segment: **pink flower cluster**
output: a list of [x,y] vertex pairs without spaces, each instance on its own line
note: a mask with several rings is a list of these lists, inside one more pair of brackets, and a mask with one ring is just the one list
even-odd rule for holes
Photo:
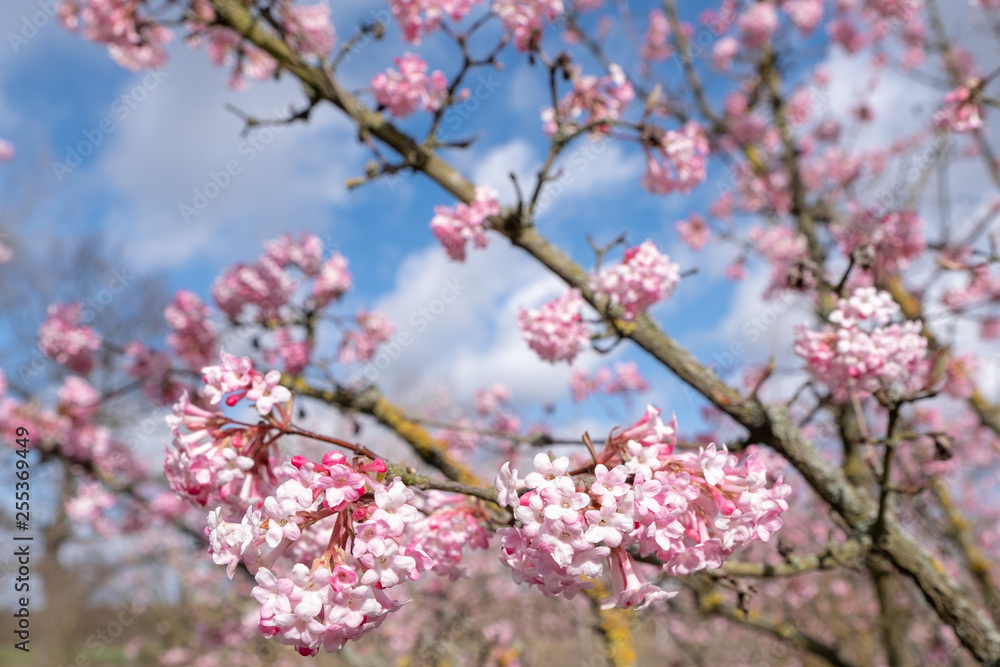
[[278,70],[278,63],[270,54],[243,39],[238,32],[218,24],[218,18],[212,6],[205,0],[192,0],[187,27],[191,34],[188,40],[188,45],[196,49],[206,40],[209,59],[215,66],[223,66],[232,63],[233,68],[228,85],[234,89],[240,90],[246,87],[245,76],[255,80],[265,80],[274,77]]
[[474,5],[478,4],[479,0],[389,0],[390,9],[403,31],[403,36],[405,40],[413,44],[419,44],[422,34],[429,34],[438,28],[445,17],[450,17],[452,21],[460,21],[471,11]]
[[622,262],[591,277],[590,287],[599,295],[608,298],[609,303],[622,309],[624,320],[632,320],[652,305],[669,297],[680,278],[677,265],[671,262],[668,256],[661,254],[653,243],[648,240],[637,246],[626,250]]
[[589,345],[590,337],[586,324],[582,320],[580,311],[585,303],[578,289],[571,289],[556,299],[546,304],[539,310],[520,309],[518,316],[518,323],[522,336],[532,350],[536,352],[542,360],[552,363],[561,361],[572,362],[579,353]]
[[627,106],[634,98],[634,92],[631,84],[620,67],[611,63],[608,75],[600,78],[593,76],[581,76],[579,67],[574,70],[572,78],[574,89],[560,101],[557,110],[550,108],[543,109],[542,117],[545,133],[552,137],[561,127],[565,132],[587,127],[592,136],[600,136],[609,132],[613,123],[621,119]]
[[328,452],[319,464],[298,456],[281,466],[285,480],[258,506],[250,505],[239,523],[226,521],[220,507],[209,514],[207,532],[214,562],[227,567],[230,578],[241,561],[257,580],[252,596],[261,606],[258,626],[262,633],[298,650],[301,655],[315,655],[321,648],[330,653],[339,650],[345,643],[380,625],[386,616],[403,605],[387,596],[386,590],[408,580],[414,580],[434,562],[411,537],[411,526],[420,519],[413,493],[398,477],[388,484],[380,481],[387,468],[380,459],[351,465],[341,453]]
[[707,175],[707,156],[709,152],[708,142],[700,125],[694,121],[688,121],[680,131],[671,130],[664,132],[662,136],[647,154],[647,169],[642,180],[642,185],[654,194],[667,194],[678,191],[687,194],[691,189],[704,181]]
[[748,49],[760,48],[768,44],[771,38],[778,28],[779,22],[777,11],[774,4],[767,0],[751,3],[738,19],[737,23],[741,33],[741,39],[744,47]]
[[889,212],[880,216],[874,211],[859,211],[845,224],[832,226],[831,231],[842,252],[849,256],[851,252],[865,244],[871,244],[875,252],[875,265],[881,275],[889,275],[907,267],[910,262],[926,250],[926,242],[922,233],[922,222],[915,210]]
[[806,363],[807,370],[816,381],[828,387],[835,401],[844,402],[855,396],[862,400],[881,388],[897,388],[909,391],[919,389],[923,380],[922,363],[926,357],[927,340],[920,334],[921,322],[909,321],[902,324],[888,324],[901,310],[888,293],[871,287],[860,287],[849,298],[841,299],[829,319],[834,326],[826,326],[821,332],[811,331],[804,325],[796,329],[794,350]]
[[787,14],[794,25],[804,34],[810,34],[818,25],[822,20],[824,12],[824,4],[823,0],[786,0],[781,6],[782,10]]
[[[205,385],[203,391],[208,405],[216,405],[225,398],[225,405],[232,407],[244,399],[254,404],[259,414],[273,420],[260,422],[254,426],[236,423],[221,412],[196,404],[185,390],[166,419],[171,432],[171,440],[166,447],[164,470],[172,489],[182,498],[202,506],[211,503],[246,503],[252,498],[267,495],[274,486],[264,437],[275,425],[288,423],[291,415],[283,406],[292,399],[289,390],[280,385],[280,373],[272,370],[265,375],[253,369],[249,357],[240,358],[221,352],[221,364],[202,369]],[[278,406],[277,422],[271,416],[274,406]],[[256,470],[257,462],[262,463],[263,470]]]
[[442,244],[449,257],[456,261],[464,261],[466,256],[466,245],[470,240],[476,248],[485,248],[488,243],[485,224],[488,217],[499,214],[500,210],[496,191],[488,186],[476,186],[474,201],[468,205],[459,202],[454,208],[443,206],[435,206],[435,215],[431,221],[430,226],[434,235]]
[[975,131],[983,126],[983,116],[981,104],[973,96],[973,91],[981,85],[981,80],[973,79],[966,85],[951,91],[944,97],[944,106],[935,116],[935,122],[938,127],[947,129],[956,133],[965,133]]
[[292,331],[288,328],[281,328],[274,333],[275,347],[265,349],[265,354],[268,361],[271,365],[281,364],[285,372],[294,375],[298,375],[308,366],[313,348],[312,344],[308,339],[297,341],[292,338]]
[[314,5],[292,5],[288,3],[282,4],[281,13],[289,44],[299,55],[310,55],[322,58],[329,56],[335,42],[335,32],[330,15],[330,9],[328,4],[322,2]]
[[[765,228],[755,227],[750,231],[750,241],[759,253],[768,261],[772,268],[770,282],[767,292],[768,296],[790,287],[790,279],[796,275],[796,267],[801,267],[808,257],[808,246],[806,238],[790,227],[778,225]],[[811,285],[812,273],[797,271],[804,281],[803,286]]]
[[220,356],[221,364],[202,368],[205,385],[203,391],[210,405],[215,405],[225,397],[225,404],[231,407],[243,399],[253,403],[261,416],[267,416],[276,405],[281,405],[291,400],[291,392],[280,384],[281,374],[274,369],[265,374],[253,369],[251,360],[247,357],[238,358],[223,351]]
[[603,576],[606,562],[610,567],[612,595],[602,601],[602,607],[641,608],[671,595],[649,582],[630,555],[629,549],[662,560],[662,571],[678,577],[703,569],[720,567],[735,550],[753,540],[767,541],[782,526],[781,514],[789,508],[784,499],[791,491],[779,478],[769,490],[765,466],[753,452],[741,460],[712,444],[697,452],[675,453],[676,423],[664,424],[657,409],[649,406],[643,418],[630,428],[611,434],[593,469],[594,481],[587,482],[569,470],[569,458],[537,454],[532,472],[522,479],[506,462],[495,480],[500,505],[512,507],[519,526],[501,528],[501,561],[511,569],[514,582],[536,586],[548,595],[572,598],[591,579]]
[[633,393],[642,393],[649,390],[649,385],[638,369],[635,361],[616,363],[612,369],[605,367],[600,368],[590,377],[585,371],[574,370],[570,378],[570,386],[574,402],[581,402],[594,393],[618,394],[627,396]]
[[183,390],[183,385],[173,378],[170,356],[165,352],[148,349],[141,341],[132,341],[125,347],[125,355],[131,359],[126,366],[126,372],[131,376],[141,381],[144,394],[154,401],[164,405],[169,405],[175,402]]
[[395,325],[382,313],[375,311],[359,311],[356,317],[358,329],[347,332],[342,339],[338,355],[338,361],[345,364],[368,361],[374,356],[379,346],[388,340],[395,331]]
[[164,308],[164,317],[171,331],[166,338],[167,344],[188,368],[197,370],[211,363],[214,357],[217,343],[215,328],[209,320],[209,309],[195,293],[185,290],[179,290],[176,294],[173,302]]
[[39,349],[48,358],[52,359],[76,373],[85,374],[89,372],[95,363],[94,353],[100,348],[101,340],[98,334],[89,326],[81,325],[82,305],[78,303],[48,305],[47,318],[39,328]]
[[101,44],[107,44],[110,55],[119,65],[133,71],[143,68],[160,68],[167,63],[166,45],[173,39],[173,33],[150,16],[140,13],[144,3],[139,0],[61,0],[56,11],[60,21],[67,30],[75,31],[79,29],[85,38]]
[[515,47],[522,52],[530,51],[541,41],[544,31],[544,22],[551,22],[565,10],[562,0],[494,0],[492,10],[501,20],[505,29],[513,35]]
[[687,220],[683,220],[675,223],[675,228],[679,234],[683,242],[694,250],[701,250],[707,242],[711,234],[710,228],[704,218],[699,213],[693,213]]
[[446,101],[448,84],[443,71],[436,70],[428,76],[428,64],[416,54],[407,53],[394,59],[399,70],[389,69],[376,75],[370,82],[378,105],[387,108],[394,117],[410,116],[418,107],[430,112],[436,112]]
[[220,309],[233,319],[238,318],[247,307],[253,309],[258,319],[280,318],[284,307],[292,297],[298,285],[289,272],[293,268],[312,280],[313,308],[320,308],[337,299],[353,285],[346,258],[335,252],[324,262],[322,242],[315,235],[301,234],[297,241],[288,235],[264,243],[265,253],[253,264],[238,264],[226,270],[213,284],[212,293]]
[[673,50],[669,43],[669,38],[671,34],[671,26],[663,10],[654,8],[649,14],[649,23],[644,37],[641,55],[642,60],[653,62],[663,60],[673,55]]

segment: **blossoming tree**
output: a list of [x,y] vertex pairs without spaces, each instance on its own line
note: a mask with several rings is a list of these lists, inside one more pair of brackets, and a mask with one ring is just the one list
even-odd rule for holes
[[[455,647],[450,657],[466,664],[540,664],[529,628],[486,612],[496,574],[517,584],[523,600],[586,600],[597,616],[605,661],[622,666],[636,661],[633,618],[653,618],[675,641],[674,664],[1000,664],[997,501],[1000,412],[980,371],[982,343],[1000,337],[995,221],[1000,208],[1000,170],[988,123],[997,68],[956,40],[939,0],[728,0],[699,14],[670,0],[628,13],[601,0],[389,0],[385,21],[366,23],[345,39],[335,7],[278,0],[61,0],[57,11],[64,27],[103,45],[127,69],[163,67],[175,35],[231,72],[230,86],[283,76],[301,83],[303,106],[283,118],[247,118],[247,130],[307,120],[314,107],[331,106],[354,124],[373,161],[352,186],[405,175],[445,191],[424,222],[451,262],[472,262],[489,243],[508,243],[565,283],[563,295],[515,315],[525,345],[547,363],[572,365],[583,352],[631,346],[644,353],[644,369],[665,368],[705,402],[708,433],[688,437],[667,406],[634,407],[632,398],[650,387],[635,362],[572,372],[573,398],[625,396],[632,415],[606,434],[557,438],[548,430],[523,428],[504,387],[484,378],[474,414],[448,417],[401,408],[357,370],[393,338],[395,324],[377,310],[337,315],[342,335],[329,341],[321,324],[354,286],[348,258],[305,233],[264,240],[261,256],[225,270],[202,296],[181,290],[165,310],[165,348],[140,339],[116,345],[82,319],[80,303],[52,303],[38,331],[38,350],[66,372],[49,403],[1,383],[3,435],[13,443],[24,426],[47,461],[70,466],[79,476],[66,510],[73,519],[106,534],[167,528],[195,536],[201,550],[182,557],[220,567],[197,583],[234,579],[231,618],[201,619],[227,637],[159,655],[162,664],[212,664],[262,636],[307,656],[345,651],[364,637],[408,633],[397,649],[415,662],[443,660],[442,652],[417,651],[445,632],[445,612],[461,603],[482,627],[473,652]],[[735,282],[766,266],[761,301],[789,300],[801,315],[792,350],[764,365],[733,369],[698,358],[649,310],[700,278],[666,256],[663,243],[629,236],[630,223],[608,210],[606,226],[622,237],[586,256],[559,248],[537,216],[571,145],[611,141],[644,156],[641,184],[651,196],[683,198],[710,187],[710,205],[671,226],[680,240]],[[474,142],[441,139],[444,114],[467,98],[470,72],[523,62],[552,100],[534,122],[549,152],[533,183],[515,182],[517,199],[500,202],[496,189],[468,179],[451,158]],[[107,365],[155,405],[168,406],[162,472],[145,470],[128,446],[98,417],[123,391],[97,389],[92,374]],[[869,101],[890,69],[935,89],[937,107],[891,147],[859,148],[853,138],[874,115]],[[407,446],[405,458],[356,437],[307,429],[302,411],[320,404],[367,419]],[[866,54],[868,80],[849,116],[838,116],[822,103],[835,78],[816,52]],[[346,89],[341,75],[356,45],[390,33],[408,44],[360,93]],[[952,219],[942,175],[960,161],[991,189],[969,219]],[[975,16],[996,53],[1000,4],[973,0]],[[614,62],[604,42],[612,30],[632,35],[631,61]],[[447,70],[432,69],[419,52],[446,44],[458,55]],[[932,217],[922,195],[936,177],[938,213]],[[405,604],[426,586],[444,602]]]

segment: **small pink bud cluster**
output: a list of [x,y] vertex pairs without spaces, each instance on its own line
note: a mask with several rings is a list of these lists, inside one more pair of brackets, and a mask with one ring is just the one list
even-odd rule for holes
[[210,364],[215,353],[217,343],[215,329],[209,320],[209,309],[195,293],[180,289],[176,294],[173,302],[164,308],[164,317],[171,331],[166,338],[167,344],[187,367],[196,370]]
[[403,117],[411,115],[418,107],[430,112],[434,112],[441,108],[447,96],[448,83],[443,72],[437,69],[428,76],[428,64],[416,54],[407,53],[394,59],[399,70],[389,69],[376,75],[371,82],[377,104],[388,109],[394,117]]
[[737,22],[741,33],[741,39],[744,47],[748,49],[760,48],[769,43],[779,24],[778,14],[774,4],[767,0],[760,2],[751,3],[740,16]]
[[289,272],[294,269],[313,281],[311,308],[322,308],[350,289],[352,282],[345,258],[335,251],[324,263],[322,242],[314,235],[302,234],[297,242],[287,235],[264,243],[265,251],[256,262],[248,265],[238,264],[226,270],[213,284],[212,293],[220,309],[235,320],[247,309],[252,309],[258,319],[281,318],[283,307],[288,304],[299,284]]
[[280,384],[281,373],[273,369],[265,375],[253,369],[251,360],[247,357],[237,358],[233,355],[221,352],[221,365],[204,367],[202,371],[205,384],[204,393],[212,406],[219,403],[225,395],[225,404],[231,407],[244,398],[253,403],[261,416],[266,416],[272,411],[273,407],[290,401],[292,397],[290,391]]
[[965,133],[975,131],[983,126],[983,116],[981,104],[973,98],[972,91],[982,84],[978,79],[974,79],[966,85],[951,91],[944,97],[944,107],[935,116],[935,122],[937,126],[957,133]]
[[430,224],[434,236],[441,242],[450,258],[456,261],[464,261],[466,257],[466,245],[470,240],[476,248],[486,248],[488,241],[485,224],[488,217],[499,214],[500,210],[496,190],[487,186],[476,186],[474,201],[468,205],[459,202],[454,208],[443,206],[435,206],[435,215]]
[[782,10],[789,15],[790,21],[804,34],[810,34],[819,24],[822,20],[824,13],[824,4],[823,0],[786,0],[781,6]]
[[389,0],[390,9],[403,31],[403,36],[406,41],[415,44],[419,44],[422,34],[429,34],[438,28],[446,17],[450,17],[453,22],[461,21],[472,9],[474,5],[478,4],[479,0]]
[[675,223],[675,227],[683,242],[694,250],[699,251],[704,248],[711,234],[709,226],[703,217],[697,213],[693,213],[687,220],[683,220]]
[[166,352],[151,350],[139,341],[132,341],[125,347],[125,355],[131,359],[126,366],[126,371],[129,375],[141,381],[144,394],[160,404],[169,405],[175,402],[183,390],[183,385],[173,377],[170,357]]
[[571,289],[556,299],[543,305],[540,310],[519,309],[518,323],[522,336],[532,350],[536,352],[542,360],[552,363],[561,361],[572,362],[579,353],[589,345],[590,335],[586,325],[581,319],[581,309],[585,303],[578,289]]
[[89,373],[95,362],[94,353],[100,348],[101,340],[98,334],[89,326],[80,324],[83,309],[80,303],[50,304],[47,310],[47,318],[39,328],[39,349],[45,356],[79,374]]
[[107,45],[110,55],[119,65],[133,71],[143,68],[160,68],[167,63],[166,45],[173,39],[173,32],[157,22],[153,16],[140,14],[143,4],[137,0],[61,0],[56,11],[60,21],[67,30],[75,31],[79,29],[86,39]]
[[[410,527],[420,519],[413,493],[398,477],[388,484],[380,481],[387,468],[380,459],[350,464],[344,455],[329,451],[318,464],[298,455],[281,467],[285,479],[259,508],[251,504],[239,523],[225,521],[220,507],[208,515],[208,534],[214,562],[225,566],[231,578],[240,561],[257,580],[252,596],[261,606],[258,626],[262,633],[298,650],[301,655],[315,655],[321,648],[330,653],[381,624],[386,616],[404,604],[389,597],[385,590],[409,580],[415,580],[434,563],[419,545],[411,541]],[[309,552],[327,545],[323,554]],[[305,565],[311,555],[317,555],[311,566]]]
[[624,320],[632,320],[641,313],[654,304],[669,297],[680,279],[677,265],[671,262],[668,256],[661,254],[653,243],[648,240],[637,246],[626,250],[622,262],[591,277],[591,289],[601,296],[607,297],[610,303],[622,309]]
[[871,287],[857,288],[850,298],[841,299],[829,319],[836,326],[827,326],[820,332],[811,331],[804,325],[796,329],[795,352],[806,361],[807,370],[816,381],[827,386],[836,401],[845,402],[853,395],[863,400],[879,389],[896,386],[907,389],[919,386],[923,375],[920,371],[927,349],[927,340],[920,334],[921,322],[909,321],[902,324],[889,324],[891,318],[901,311],[888,293]]
[[621,119],[627,106],[634,98],[634,92],[631,84],[620,67],[611,63],[608,75],[600,78],[593,76],[581,76],[579,66],[574,70],[572,79],[575,88],[560,101],[556,111],[550,107],[543,110],[541,115],[544,122],[544,131],[551,137],[561,128],[566,132],[580,128],[588,127],[592,136],[608,134],[614,122]]
[[666,15],[662,9],[653,9],[649,14],[649,21],[646,33],[644,37],[641,55],[641,59],[649,62],[664,60],[673,54],[673,50],[669,42],[669,38],[671,34],[671,27]]
[[642,393],[649,390],[649,385],[638,369],[635,361],[615,363],[613,370],[603,367],[599,369],[591,376],[587,376],[587,372],[576,370],[571,374],[570,383],[574,402],[582,402],[589,394],[601,392],[611,395],[617,394],[627,396],[633,393]]
[[395,326],[383,313],[376,311],[360,311],[355,318],[359,329],[348,331],[343,337],[338,354],[338,362],[345,364],[368,361],[374,356],[380,345],[389,340],[395,330]]
[[293,5],[289,3],[282,4],[281,13],[290,46],[301,55],[309,55],[324,58],[329,55],[335,42],[335,32],[330,15],[330,6],[322,2],[312,5]]
[[[521,480],[506,462],[495,480],[500,505],[512,507],[519,525],[501,529],[501,561],[511,568],[514,580],[536,586],[548,595],[572,597],[592,579],[603,575],[606,561],[610,567],[612,595],[602,602],[603,607],[643,607],[671,595],[649,582],[636,565],[629,550],[661,560],[663,571],[674,577],[721,566],[735,549],[753,540],[767,541],[782,525],[781,514],[789,508],[784,499],[791,489],[779,479],[768,490],[765,466],[752,453],[741,460],[712,444],[696,452],[674,454],[676,423],[663,424],[658,410],[650,406],[645,416],[633,426],[609,437],[589,479],[569,470],[569,460],[540,454],[534,458],[534,471]],[[523,484],[528,492],[517,494]]]
[[274,77],[278,70],[278,63],[270,54],[244,39],[238,32],[221,24],[211,4],[206,0],[192,0],[187,27],[190,33],[186,43],[193,48],[199,47],[203,41],[207,42],[206,50],[210,61],[217,66],[222,66],[232,63],[233,67],[228,84],[231,88],[239,90],[246,88],[245,76],[255,80],[266,80]]
[[808,286],[813,278],[811,273],[799,269],[808,258],[808,247],[806,238],[788,226],[775,225],[766,228],[756,227],[752,228],[749,235],[750,241],[758,252],[768,261],[772,268],[769,286],[766,293],[769,297],[776,292],[790,288],[790,278],[796,275],[802,276],[803,286]]
[[565,10],[562,0],[494,0],[492,10],[501,20],[505,29],[513,35],[516,49],[522,52],[530,51],[540,42],[543,36],[545,23],[552,21]]
[[690,190],[704,181],[707,175],[707,156],[709,152],[708,142],[700,125],[694,121],[690,121],[679,131],[671,130],[664,132],[662,136],[647,153],[647,169],[642,180],[642,185],[654,194],[669,194],[677,191],[687,194]]
[[254,458],[261,448],[263,432],[258,428],[249,429],[225,428],[231,420],[219,411],[209,410],[195,405],[185,390],[173,407],[172,414],[165,418],[171,432],[171,440],[165,449],[164,471],[171,487],[178,495],[188,501],[202,506],[234,498],[244,500],[251,498],[251,493],[265,480],[254,472],[255,463]]
[[891,211],[880,216],[875,211],[857,211],[856,215],[845,224],[832,226],[831,231],[842,252],[848,256],[856,249],[870,243],[875,251],[875,266],[882,275],[888,275],[908,266],[911,260],[916,258],[926,250],[926,242],[922,233],[922,222],[915,210]]

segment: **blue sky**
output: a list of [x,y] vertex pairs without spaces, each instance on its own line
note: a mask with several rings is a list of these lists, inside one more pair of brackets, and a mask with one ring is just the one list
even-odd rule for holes
[[[515,404],[568,403],[568,367],[540,363],[519,338],[515,319],[518,306],[536,307],[563,289],[528,257],[494,238],[488,251],[472,251],[467,264],[450,263],[428,229],[435,204],[453,204],[449,195],[420,175],[377,182],[349,192],[343,183],[360,174],[370,156],[342,116],[327,105],[317,110],[309,124],[290,126],[249,152],[240,119],[225,108],[228,103],[259,117],[303,100],[292,79],[251,83],[245,92],[226,89],[229,71],[211,66],[205,54],[174,40],[169,63],[158,77],[119,68],[105,51],[49,20],[25,43],[7,36],[0,50],[0,134],[17,144],[17,160],[0,168],[3,192],[32,193],[36,202],[14,233],[33,258],[43,258],[46,238],[77,239],[97,230],[122,250],[121,261],[137,272],[163,272],[171,289],[190,288],[208,300],[211,282],[227,264],[256,259],[261,241],[297,230],[311,231],[349,258],[356,288],[336,311],[349,316],[360,305],[384,308],[404,331],[410,314],[438,294],[447,280],[461,279],[470,288],[379,378],[389,395],[416,409],[431,387],[442,386],[462,405],[469,406],[474,390],[500,380],[512,387]],[[746,343],[746,360],[765,361],[769,354],[787,355],[792,326],[806,319],[803,311],[790,309],[762,336],[752,342],[740,330],[768,307],[760,301],[768,269],[755,264],[747,282],[733,286],[720,273],[736,252],[729,247],[694,253],[680,245],[672,225],[692,211],[704,211],[729,171],[713,160],[708,183],[690,195],[653,196],[639,186],[643,157],[635,144],[592,145],[583,139],[567,151],[567,172],[565,190],[539,218],[540,229],[586,266],[592,262],[585,236],[607,241],[626,230],[633,245],[649,237],[685,269],[698,268],[697,274],[684,280],[670,301],[654,309],[666,329],[707,362],[736,342]],[[513,196],[507,173],[514,170],[527,191],[546,148],[538,113],[548,103],[546,75],[508,47],[503,56],[504,70],[490,72],[496,88],[449,136],[482,135],[471,150],[449,152],[450,159],[471,179],[496,186],[506,204]],[[357,51],[341,71],[345,87],[357,91],[404,50],[414,50],[451,75],[456,47],[436,34],[416,48],[401,43],[394,23],[386,39]],[[623,344],[612,359],[637,359],[655,388],[645,399],[679,415],[683,430],[696,430],[697,406],[668,373],[647,363],[641,352]],[[929,102],[934,97],[903,82],[889,82],[889,92],[875,102],[881,116],[870,141],[887,141],[903,130],[891,112],[902,99]],[[810,53],[829,60],[835,75],[829,102],[837,110],[850,105],[862,62],[824,53],[823,37],[815,37]],[[241,170],[198,217],[186,222],[178,210],[234,159]],[[353,0],[334,5],[333,15],[340,42],[384,3]],[[0,7],[1,24],[17,35],[41,8],[35,0],[13,0]],[[561,411],[576,427],[611,426],[606,416],[591,403]],[[53,166],[82,142],[94,147],[70,173],[57,174]],[[629,41],[618,31],[608,37],[613,58],[634,62]],[[641,35],[649,10],[660,3],[631,1],[630,7]],[[684,17],[694,21],[701,2],[682,4]],[[678,81],[675,60],[661,64],[669,81]],[[578,362],[585,368],[609,361],[591,353]],[[586,73],[600,73],[593,60],[578,51]],[[405,128],[426,128],[425,117],[403,122]],[[573,155],[588,149],[596,158],[573,162]],[[641,402],[627,418],[629,422],[641,414]],[[481,71],[471,74],[470,87],[476,87]]]

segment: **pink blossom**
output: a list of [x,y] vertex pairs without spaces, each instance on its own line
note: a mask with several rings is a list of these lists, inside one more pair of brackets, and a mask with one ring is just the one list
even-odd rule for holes
[[763,47],[767,44],[778,27],[779,22],[776,7],[770,2],[765,0],[760,2],[751,3],[748,7],[740,16],[737,22],[740,29],[742,42],[745,48],[752,49]]
[[64,381],[58,392],[61,410],[76,422],[81,423],[90,421],[96,413],[100,402],[100,393],[89,383],[83,378],[76,376],[69,376]]
[[349,331],[344,335],[338,354],[338,362],[345,364],[368,361],[374,356],[379,346],[390,339],[395,331],[395,325],[389,321],[384,314],[376,311],[359,311],[355,318],[359,329]]
[[664,132],[661,139],[647,150],[647,169],[642,180],[642,185],[654,194],[667,194],[677,191],[687,194],[691,189],[705,180],[707,173],[706,159],[709,151],[708,142],[700,125],[694,121],[688,121],[680,132],[672,130]]
[[162,68],[167,62],[166,46],[173,38],[173,32],[157,22],[153,15],[141,12],[146,7],[138,0],[62,0],[57,10],[59,20],[67,30],[79,30],[86,39],[106,45],[111,56],[119,65],[133,71],[143,68]]
[[334,252],[328,260],[322,264],[313,283],[312,292],[317,307],[322,307],[339,298],[353,287],[352,276],[348,269],[348,261],[340,253]]
[[405,40],[413,44],[419,44],[422,34],[429,34],[438,28],[443,20],[447,17],[456,22],[461,21],[480,0],[389,0],[391,12],[403,30],[403,36]]
[[922,222],[915,210],[894,211],[880,215],[875,211],[859,210],[853,206],[853,217],[841,224],[832,225],[831,230],[842,252],[848,256],[855,250],[870,243],[875,253],[875,267],[880,275],[887,276],[905,268],[926,249],[926,242],[922,233]]
[[586,127],[592,136],[607,135],[615,121],[621,120],[628,105],[634,98],[634,92],[631,84],[620,67],[611,63],[608,75],[600,78],[593,76],[582,76],[579,66],[573,70],[572,77],[574,89],[559,102],[557,109],[547,108],[542,111],[545,132],[551,137],[561,128],[566,132]]
[[786,0],[781,6],[782,10],[788,14],[792,22],[802,33],[807,35],[811,33],[822,20],[824,11],[823,6],[823,0]]
[[828,326],[818,333],[803,326],[796,329],[795,352],[806,361],[806,368],[816,381],[828,387],[834,399],[839,402],[848,401],[853,394],[863,400],[882,387],[893,387],[905,391],[913,391],[920,388],[924,374],[919,371],[926,355],[927,341],[920,333],[922,323],[913,321],[902,324],[889,324],[889,318],[899,312],[899,308],[887,293],[870,288],[859,288],[850,298],[841,300],[829,318],[836,326]]
[[668,41],[671,34],[671,25],[662,9],[654,9],[649,12],[649,22],[644,39],[640,58],[652,62],[667,59],[673,54],[673,50]]
[[256,262],[250,265],[238,264],[226,270],[213,284],[212,294],[220,309],[233,320],[239,318],[248,307],[256,311],[256,317],[262,320],[280,316],[281,310],[288,302],[297,286],[283,266],[268,255],[264,255]]
[[649,390],[649,386],[646,380],[642,376],[635,361],[629,362],[622,362],[614,364],[614,373],[613,377],[609,377],[603,387],[604,391],[609,394],[618,394],[627,395],[633,393],[642,393]]
[[518,323],[522,336],[529,346],[533,350],[544,360],[553,363],[560,361],[572,362],[579,353],[589,345],[590,337],[586,324],[582,320],[580,312],[585,303],[578,289],[571,289],[558,298],[542,306],[540,310],[519,309]]
[[410,115],[419,107],[429,112],[437,111],[446,100],[448,83],[443,72],[436,70],[428,76],[428,64],[416,54],[407,53],[394,59],[399,71],[390,68],[374,77],[371,82],[377,103],[382,107],[386,107],[393,116],[402,117]]
[[700,250],[704,247],[708,240],[710,235],[710,230],[706,221],[701,215],[694,213],[687,220],[683,220],[675,223],[675,228],[681,237],[682,241],[694,250]]
[[506,403],[510,400],[510,391],[504,384],[497,382],[489,388],[485,390],[477,390],[475,398],[475,406],[477,413],[481,416],[486,416],[497,412]]
[[976,130],[983,126],[983,114],[981,105],[975,97],[973,92],[983,84],[979,79],[972,79],[966,85],[951,91],[944,97],[944,108],[935,115],[935,122],[937,126],[958,133],[964,133]]
[[807,286],[812,278],[808,272],[801,268],[808,257],[808,250],[806,238],[789,227],[776,225],[766,228],[754,227],[750,233],[750,241],[758,251],[765,257],[772,267],[771,278],[767,293],[772,296],[776,291],[790,288],[797,273],[802,279]]
[[4,139],[0,138],[0,162],[11,162],[15,155],[15,149],[12,143]]
[[209,319],[209,309],[195,293],[180,289],[175,296],[174,301],[164,309],[164,318],[171,330],[166,339],[167,344],[178,357],[192,370],[198,370],[210,364],[216,353],[216,331]]
[[739,51],[740,45],[738,40],[732,36],[725,36],[714,43],[712,50],[712,63],[717,69],[725,71],[730,69],[733,60]]
[[217,24],[217,17],[211,5],[206,0],[193,0],[191,8],[191,18],[188,22],[187,26],[191,36],[187,39],[189,46],[196,48],[207,42],[206,50],[210,61],[217,66],[222,66],[232,63],[233,68],[228,84],[231,88],[239,90],[246,88],[245,76],[258,81],[274,78],[278,68],[278,62],[265,51],[246,41],[233,29]]
[[83,311],[81,303],[71,303],[69,304],[52,304],[48,306],[46,319],[39,329],[39,349],[47,357],[77,373],[84,374],[88,373],[95,363],[94,354],[100,347],[101,339],[90,326],[80,324]]
[[289,234],[285,234],[277,239],[268,240],[263,243],[266,255],[272,259],[282,268],[296,267],[304,274],[311,277],[316,276],[320,270],[323,256],[323,243],[317,236],[302,232],[297,241]]
[[513,35],[515,47],[522,52],[530,51],[534,46],[540,42],[543,35],[545,22],[551,22],[565,10],[562,0],[493,0],[492,10],[501,20],[505,29]]
[[653,243],[648,240],[637,246],[626,250],[622,263],[616,266],[606,269],[591,277],[591,288],[598,294],[608,299],[611,304],[622,309],[624,320],[632,320],[652,305],[669,297],[680,278],[677,265],[671,262],[668,256],[661,254]]
[[301,55],[311,55],[321,58],[329,56],[335,41],[335,32],[330,17],[330,7],[324,2],[311,5],[300,5],[282,4],[282,16],[288,36],[288,40],[293,49]]
[[499,206],[496,191],[487,186],[477,186],[474,201],[469,205],[460,202],[453,208],[442,206],[435,207],[435,215],[430,224],[434,236],[441,242],[450,258],[456,261],[464,261],[466,256],[466,244],[470,240],[476,248],[486,248],[488,241],[485,224],[488,217],[499,214]]
[[293,340],[291,330],[287,328],[281,328],[274,333],[276,347],[265,349],[265,354],[269,364],[276,365],[280,363],[283,367],[284,372],[294,375],[301,374],[309,364],[313,347],[311,342],[307,339],[299,341]]

